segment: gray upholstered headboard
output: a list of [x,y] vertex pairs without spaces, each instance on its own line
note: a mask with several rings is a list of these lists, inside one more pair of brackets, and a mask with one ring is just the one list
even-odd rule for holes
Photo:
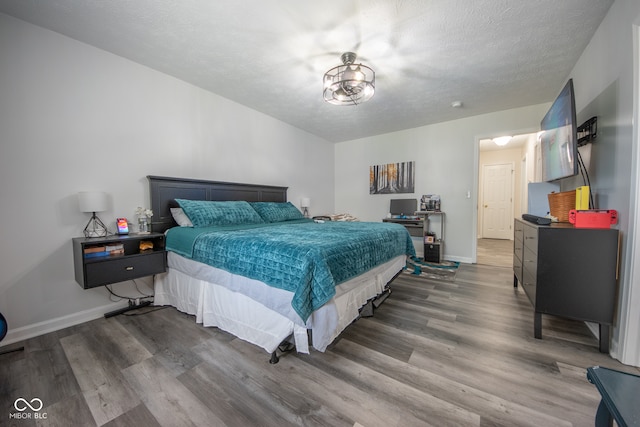
[[151,208],[154,213],[152,220],[152,231],[157,232],[162,232],[176,225],[170,212],[170,207],[174,207],[176,198],[195,200],[230,201],[241,200],[254,201],[287,202],[287,187],[248,184],[178,178],[154,176],[148,176],[150,191]]

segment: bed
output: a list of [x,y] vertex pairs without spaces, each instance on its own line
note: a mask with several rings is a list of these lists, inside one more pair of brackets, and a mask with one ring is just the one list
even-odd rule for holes
[[415,255],[412,239],[404,227],[394,223],[318,222],[305,218],[287,199],[287,187],[267,186],[154,176],[148,176],[153,214],[153,231],[165,232],[168,255],[168,271],[155,277],[155,305],[169,305],[194,316],[197,323],[222,329],[271,353],[273,363],[277,362],[277,349],[286,341],[299,352],[308,353],[313,348],[322,352],[352,322],[359,317],[362,307],[389,293],[389,284],[406,265],[406,257]]

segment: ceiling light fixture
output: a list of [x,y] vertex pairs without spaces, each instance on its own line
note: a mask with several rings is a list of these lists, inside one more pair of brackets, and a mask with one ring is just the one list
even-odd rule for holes
[[368,101],[374,95],[375,89],[375,72],[368,66],[361,64],[354,64],[356,58],[356,54],[352,52],[346,52],[341,55],[342,65],[332,68],[324,74],[323,83],[323,95],[325,101],[334,105],[356,105]]
[[500,146],[504,146],[509,143],[512,138],[512,136],[503,136],[501,137],[493,138],[493,142],[497,145]]

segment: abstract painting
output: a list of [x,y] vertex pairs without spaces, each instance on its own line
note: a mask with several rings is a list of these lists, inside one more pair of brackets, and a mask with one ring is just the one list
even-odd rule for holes
[[414,193],[415,181],[415,161],[394,163],[370,166],[370,194]]

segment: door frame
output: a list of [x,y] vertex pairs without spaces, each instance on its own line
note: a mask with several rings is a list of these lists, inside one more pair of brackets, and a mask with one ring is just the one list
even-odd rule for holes
[[536,133],[540,129],[530,128],[516,130],[510,129],[500,131],[498,130],[490,136],[486,135],[474,135],[474,152],[473,175],[474,179],[471,196],[472,202],[475,207],[473,214],[472,234],[473,238],[471,260],[472,264],[477,264],[477,240],[479,237],[478,231],[479,213],[479,198],[480,164],[479,166],[480,158],[480,140],[485,139],[491,139],[498,136],[507,134],[512,135],[518,135]]

